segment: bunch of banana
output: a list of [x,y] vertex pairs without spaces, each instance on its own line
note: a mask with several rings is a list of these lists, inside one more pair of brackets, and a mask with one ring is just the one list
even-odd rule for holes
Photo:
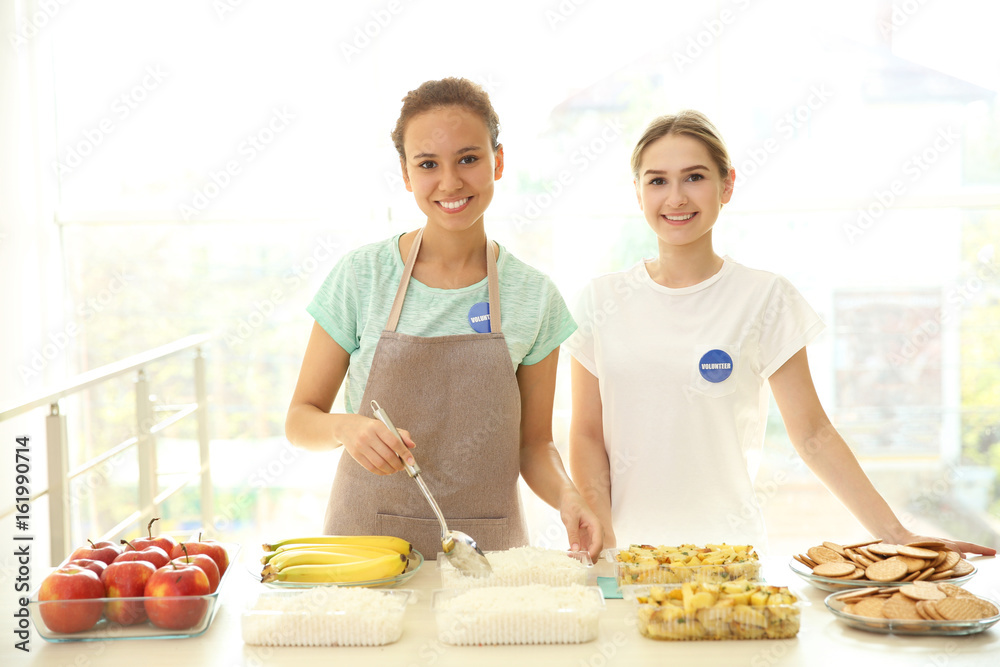
[[264,584],[273,581],[303,583],[348,583],[377,580],[399,575],[405,570],[412,547],[407,541],[392,536],[318,536],[289,539],[262,545],[265,552],[261,560],[264,565],[261,574]]

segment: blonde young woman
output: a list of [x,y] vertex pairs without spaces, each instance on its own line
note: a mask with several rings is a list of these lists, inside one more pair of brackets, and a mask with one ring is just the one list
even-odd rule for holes
[[[344,448],[333,482],[324,524],[326,534],[388,534],[406,538],[427,557],[434,558],[441,546],[439,525],[415,483],[404,473],[402,459],[418,461],[424,479],[440,504],[450,529],[468,532],[484,550],[500,550],[529,543],[518,491],[519,475],[544,500],[559,510],[572,548],[599,552],[601,545],[598,522],[569,478],[552,441],[551,418],[559,346],[576,327],[553,282],[487,238],[484,218],[505,163],[497,115],[483,89],[467,80],[452,78],[426,82],[406,95],[393,136],[404,180],[427,222],[422,228],[353,250],[338,262],[307,309],[315,320],[285,424],[291,443],[313,450]],[[403,443],[372,415],[370,401],[375,398],[400,429]],[[330,413],[335,396],[344,385],[346,413]]]
[[[580,328],[565,345],[572,355],[571,474],[602,522],[605,545],[743,542],[766,548],[765,525],[754,493],[752,461],[757,460],[764,441],[769,388],[776,400],[793,446],[812,470],[872,535],[898,544],[923,539],[904,527],[867,477],[822,408],[811,379],[805,347],[825,326],[789,281],[772,273],[749,268],[715,252],[711,234],[723,207],[732,198],[735,172],[717,129],[699,112],[687,111],[653,120],[634,148],[631,165],[639,207],[657,238],[657,256],[625,271],[595,278],[584,291],[575,315]],[[958,551],[991,554],[995,550],[960,541],[941,540]],[[802,508],[802,522],[810,522],[808,508]]]

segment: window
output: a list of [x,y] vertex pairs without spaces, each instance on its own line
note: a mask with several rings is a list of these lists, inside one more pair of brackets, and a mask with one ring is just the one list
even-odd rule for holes
[[[489,232],[518,256],[552,275],[570,303],[588,278],[652,255],[656,247],[637,210],[627,162],[635,140],[652,117],[688,106],[706,111],[727,139],[738,173],[737,193],[717,226],[716,248],[745,264],[783,273],[803,292],[830,327],[808,352],[823,403],[895,509],[922,532],[996,543],[998,510],[1000,273],[993,248],[1000,237],[1000,118],[995,77],[1000,65],[990,29],[1000,9],[988,0],[951,3],[849,2],[834,14],[790,2],[725,2],[698,7],[648,2],[617,4],[516,2],[485,10],[475,3],[443,3],[441,14],[417,3],[292,3],[176,2],[161,6],[119,1],[65,5],[18,48],[31,63],[18,91],[29,93],[38,148],[24,151],[46,205],[34,212],[55,222],[56,243],[27,245],[51,270],[27,304],[23,352],[10,363],[20,380],[6,390],[12,401],[55,377],[80,372],[191,333],[214,331],[209,368],[217,529],[251,544],[262,534],[318,531],[337,453],[316,455],[289,447],[282,426],[311,323],[303,308],[340,255],[352,247],[421,225],[420,213],[403,187],[389,136],[403,93],[427,79],[460,74],[484,84],[501,116],[507,167],[488,217]],[[774,410],[758,482],[776,550],[799,550],[809,539],[863,533],[794,456]],[[83,450],[112,444],[132,417],[118,392],[91,396],[71,441]],[[554,513],[529,497],[533,542],[559,545],[565,540]],[[77,512],[76,540],[116,523],[115,502],[102,509]],[[40,372],[23,376],[42,344],[71,325],[76,332]],[[568,367],[563,354],[555,419],[558,444],[565,449],[568,428]],[[168,529],[192,531],[189,496],[166,509]],[[30,25],[40,4],[27,2],[14,27]],[[192,436],[180,430],[162,444],[173,448]],[[939,492],[913,496],[912,479]],[[167,382],[161,402],[182,399]],[[960,506],[968,520],[958,524],[948,508]],[[808,522],[796,509],[810,506]]]

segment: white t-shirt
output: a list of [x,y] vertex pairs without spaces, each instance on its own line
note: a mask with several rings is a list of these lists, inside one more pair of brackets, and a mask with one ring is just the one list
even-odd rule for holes
[[579,327],[564,347],[598,379],[602,400],[604,437],[610,465],[612,518],[618,544],[750,544],[766,552],[765,524],[752,486],[764,437],[769,394],[766,379],[822,331],[825,325],[793,286],[779,275],[745,267],[726,258],[720,272],[700,284],[683,288],[665,288],[651,279],[643,262],[628,270],[595,278],[582,293],[574,315]]

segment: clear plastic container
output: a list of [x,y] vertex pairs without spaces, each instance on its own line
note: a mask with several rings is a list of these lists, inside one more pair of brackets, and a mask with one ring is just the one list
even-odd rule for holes
[[318,587],[306,590],[269,590],[262,592],[255,602],[244,610],[241,618],[242,638],[246,644],[262,646],[381,646],[397,641],[402,633],[404,612],[413,592],[408,590],[377,590],[357,588]]
[[[759,582],[728,582],[719,584],[630,585],[622,588],[624,598],[633,602],[636,606],[637,626],[642,636],[659,640],[724,640],[747,639],[781,639],[795,637],[800,627],[802,602],[784,587],[769,586]],[[736,598],[723,592],[727,584],[742,589]],[[752,598],[744,601],[741,596],[748,595]]]
[[[755,552],[751,551],[735,560],[728,562],[710,562],[713,558],[710,547],[695,547],[685,544],[692,550],[709,549],[708,553],[703,554],[706,562],[691,564],[688,559],[669,560],[659,548],[651,549],[643,549],[641,553],[631,552],[627,549],[609,549],[604,552],[607,559],[614,565],[616,580],[619,587],[640,584],[678,584],[686,582],[718,583],[742,579],[753,581],[761,581],[761,564]],[[665,549],[680,549],[680,547],[668,547]]]
[[443,589],[461,589],[496,586],[520,586],[534,584],[544,584],[552,586],[586,585],[592,582],[593,562],[586,551],[561,551],[521,547],[504,551],[492,551],[485,554],[493,569],[493,573],[486,576],[468,576],[453,566],[445,554],[438,554],[437,562]]
[[99,603],[120,602],[141,607],[148,598],[142,597],[39,601],[37,589],[29,600],[30,613],[36,630],[43,639],[52,642],[125,640],[136,639],[158,639],[194,637],[203,634],[210,626],[218,610],[220,591],[238,567],[234,567],[241,547],[234,543],[220,543],[226,550],[229,557],[229,566],[220,581],[219,586],[214,593],[198,596],[157,597],[156,601],[165,605],[175,603],[182,606],[188,612],[194,611],[195,620],[182,629],[171,629],[159,627],[148,621],[132,625],[123,625],[110,621],[104,616],[90,629],[74,633],[61,633],[48,628],[43,618],[43,608],[47,612],[62,606],[62,611],[72,613],[74,606],[82,610]]
[[604,601],[600,589],[594,586],[574,586],[556,587],[538,584],[528,586],[475,588],[466,590],[439,590],[434,592],[432,606],[436,619],[439,642],[452,645],[564,644],[588,642],[597,638],[599,616],[604,607]]

